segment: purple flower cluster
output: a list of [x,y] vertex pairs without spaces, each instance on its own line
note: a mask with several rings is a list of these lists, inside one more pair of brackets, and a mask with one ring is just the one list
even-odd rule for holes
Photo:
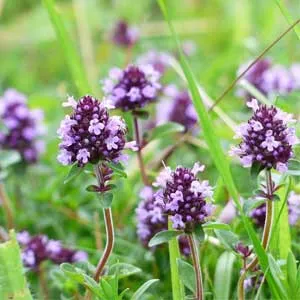
[[160,82],[159,84],[160,73],[155,70],[152,65],[144,65],[138,66],[130,65],[124,70],[117,68],[113,68],[109,73],[109,77],[103,81],[103,90],[107,98],[116,108],[120,108],[124,111],[140,109],[150,102],[154,102],[161,87]]
[[101,102],[90,96],[84,96],[77,103],[73,97],[69,97],[67,102],[63,104],[65,107],[69,106],[73,108],[72,116],[67,115],[61,123],[58,134],[62,141],[60,144],[60,152],[58,156],[58,161],[65,166],[77,162],[79,166],[83,166],[90,162],[95,163],[100,160],[113,161],[118,161],[124,158],[122,151],[125,148],[135,148],[133,142],[125,143],[126,126],[124,121],[119,116],[109,116],[107,106],[105,102]]
[[7,89],[0,101],[0,115],[3,125],[0,130],[0,148],[11,150],[15,150],[19,152],[24,162],[29,163],[33,163],[37,161],[40,154],[44,149],[44,143],[39,138],[45,133],[45,128],[42,124],[43,116],[43,112],[40,110],[30,110],[27,105],[27,100],[25,96],[13,89]]
[[156,51],[157,50],[151,50],[140,56],[137,60],[137,64],[140,65],[152,65],[155,70],[161,74],[164,74],[169,66],[170,66],[170,62],[172,58],[172,57],[169,53]]
[[180,90],[174,85],[169,85],[164,89],[164,93],[165,97],[158,103],[156,117],[157,115],[157,123],[161,124],[165,123],[169,121],[176,122],[183,125],[187,130],[192,129],[196,124],[198,119],[197,114],[195,110],[190,96],[187,90]]
[[168,216],[170,214],[174,229],[182,229],[189,234],[194,229],[195,225],[205,223],[205,218],[212,214],[212,206],[206,202],[206,198],[211,197],[213,193],[208,181],[200,181],[196,175],[204,170],[204,166],[197,163],[195,163],[194,167],[191,169],[178,166],[174,172],[167,166],[159,175],[153,185],[161,188],[156,194],[156,199],[155,203],[163,208],[163,210]]
[[31,236],[26,230],[17,234],[17,239],[22,249],[22,258],[24,266],[33,270],[37,270],[40,264],[44,261],[49,260],[56,264],[60,264],[65,262],[72,263],[83,261],[87,261],[87,254],[82,251],[78,251],[63,247],[60,241],[54,240],[49,240],[45,235],[41,235]]
[[127,22],[123,20],[120,20],[116,25],[114,30],[112,39],[115,44],[122,47],[132,47],[137,41],[139,37],[139,32],[137,28],[132,26],[129,26]]
[[[291,92],[300,89],[300,64],[295,64],[288,68],[281,65],[272,65],[271,59],[261,59],[248,71],[244,78],[257,89],[261,92],[266,95],[286,95]],[[252,62],[248,62],[240,67],[238,71],[238,75],[242,73],[250,64]],[[239,90],[238,95],[250,97],[250,95],[243,91]]]
[[[148,247],[148,244],[152,237],[160,231],[167,230],[168,227],[167,216],[165,215],[161,206],[155,203],[155,191],[150,187],[148,186],[143,188],[140,194],[142,200],[136,210],[137,226],[137,233],[140,240],[144,247]],[[186,257],[190,255],[190,249],[187,238],[183,236],[179,236],[179,244],[182,255],[183,253]]]
[[258,163],[263,168],[271,169],[272,167],[277,169],[280,172],[286,172],[287,168],[287,162],[293,156],[292,146],[299,142],[295,134],[295,128],[288,127],[288,124],[294,122],[291,115],[282,111],[279,109],[272,106],[268,107],[264,105],[258,105],[257,101],[254,99],[246,104],[253,109],[254,113],[250,120],[246,123],[241,124],[237,129],[235,138],[242,138],[242,141],[238,147],[233,147],[230,153],[239,157],[244,167],[251,167],[253,163]]
[[[289,224],[292,225],[296,225],[300,219],[300,195],[295,193],[296,192],[291,192],[288,198],[287,204],[288,206],[289,220]],[[262,228],[264,227],[266,212],[266,205],[264,202],[263,204],[256,208],[251,211],[250,216],[253,220],[256,225]]]

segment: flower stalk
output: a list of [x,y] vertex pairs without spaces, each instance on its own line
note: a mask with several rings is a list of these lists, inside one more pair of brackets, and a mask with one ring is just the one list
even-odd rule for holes
[[[98,282],[100,277],[103,272],[105,266],[112,252],[114,244],[114,231],[112,215],[111,208],[109,207],[103,209],[103,213],[105,221],[106,235],[106,245],[103,253],[96,268],[96,269],[94,276],[94,280]],[[101,168],[98,164],[95,168],[95,171],[99,186],[101,186],[104,184],[104,180],[103,175],[101,171]]]
[[[262,246],[266,251],[268,248],[272,229],[273,215],[273,202],[272,197],[274,193],[274,188],[272,180],[271,171],[272,170],[266,169],[266,186],[268,198],[266,201],[266,215],[265,222],[262,239]],[[238,299],[240,300],[244,300],[245,293],[244,290],[244,283],[246,276],[246,275],[249,270],[253,270],[257,265],[258,264],[258,260],[257,256],[255,257],[254,257],[250,263],[246,265],[246,266],[242,272],[238,283]]]
[[199,255],[198,248],[195,236],[192,234],[188,234],[189,246],[190,244],[192,258],[195,271],[196,281],[196,292],[195,299],[198,300],[203,300],[204,298],[203,286],[202,279],[202,275],[200,261]]
[[134,117],[134,122],[135,136],[137,144],[138,149],[137,154],[139,166],[141,173],[142,179],[145,186],[149,185],[149,183],[145,168],[144,162],[142,154],[142,144],[141,142],[139,128],[138,119],[135,115]]

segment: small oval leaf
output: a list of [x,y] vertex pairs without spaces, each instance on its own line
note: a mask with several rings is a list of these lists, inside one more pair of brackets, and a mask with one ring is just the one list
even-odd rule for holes
[[149,242],[149,247],[157,246],[158,245],[168,242],[172,239],[183,233],[182,231],[170,230],[166,230],[164,231],[158,232]]

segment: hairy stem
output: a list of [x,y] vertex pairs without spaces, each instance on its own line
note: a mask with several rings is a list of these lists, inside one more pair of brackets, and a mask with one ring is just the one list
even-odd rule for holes
[[[266,215],[263,233],[262,240],[262,246],[266,251],[268,248],[272,229],[273,213],[273,200],[267,199],[266,202]],[[246,275],[246,274],[249,270],[253,270],[257,265],[258,264],[258,260],[257,256],[252,259],[252,260],[246,267],[243,271],[239,280],[238,287],[238,292],[239,300],[243,300],[244,298],[244,282]],[[268,196],[273,194],[273,185],[272,181],[271,170],[266,170],[266,184]]]
[[196,300],[203,300],[204,298],[203,288],[202,279],[202,275],[200,261],[198,249],[198,246],[194,236],[191,234],[189,234],[188,237],[189,243],[191,250],[192,258],[194,266],[196,278]]
[[[94,276],[94,280],[98,282],[100,277],[107,262],[112,252],[114,244],[114,231],[112,215],[111,209],[109,206],[108,208],[104,208],[103,211],[105,221],[106,237],[106,245],[103,253],[96,268],[96,269]],[[96,165],[94,169],[95,169],[95,173],[98,181],[99,186],[103,185],[104,184],[104,180],[103,175],[101,171],[101,166],[97,165]]]
[[299,19],[296,21],[289,27],[278,37],[268,46],[263,50],[261,54],[257,56],[253,62],[233,81],[215,102],[210,108],[209,111],[211,111],[215,108],[214,107],[218,105],[221,101],[230,91],[236,84],[260,59],[275,45],[289,32],[300,22],[300,19]]
[[134,116],[134,121],[135,135],[138,148],[138,149],[137,153],[139,166],[141,173],[142,178],[144,185],[149,185],[149,182],[146,174],[145,167],[142,154],[142,146],[140,138],[140,134],[139,129],[138,120],[136,116]]
[[106,208],[102,211],[104,212],[105,223],[106,233],[106,237],[107,239],[105,248],[102,256],[96,268],[96,273],[95,271],[94,280],[98,282],[100,277],[107,262],[112,252],[114,244],[114,232],[111,208]]
[[2,203],[2,205],[4,212],[6,216],[7,224],[7,228],[10,229],[14,228],[14,221],[13,214],[11,206],[10,200],[6,194],[4,186],[1,182],[0,185],[0,203]]

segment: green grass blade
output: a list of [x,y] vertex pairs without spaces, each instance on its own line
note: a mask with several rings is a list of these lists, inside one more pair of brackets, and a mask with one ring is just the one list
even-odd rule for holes
[[[212,156],[214,163],[223,179],[225,184],[239,211],[243,222],[250,238],[251,239],[263,271],[266,272],[268,268],[268,257],[259,240],[256,235],[256,233],[253,228],[248,219],[244,214],[239,200],[239,196],[232,177],[229,164],[221,146],[219,139],[215,134],[214,127],[203,102],[201,98],[195,77],[182,51],[179,39],[171,22],[167,9],[163,0],[157,0],[168,24],[173,37],[176,43],[180,57],[180,63],[192,95],[192,100],[200,121],[203,134]],[[286,299],[286,292],[278,285],[276,283],[271,273],[267,272],[267,278],[272,294],[275,299]]]
[[[286,19],[289,24],[292,25],[294,21],[293,18],[290,13],[285,4],[283,0],[275,0],[277,4],[283,15]],[[299,39],[300,39],[300,25],[298,25],[294,27],[294,30]]]
[[[184,289],[183,284],[180,279],[178,266],[177,263],[177,259],[180,259],[180,252],[177,238],[175,236],[169,243],[169,248],[170,264],[171,272],[172,290],[173,300],[180,300],[184,299]],[[168,226],[168,230],[173,230],[171,221],[169,219]]]
[[47,10],[54,29],[56,33],[57,39],[62,48],[64,56],[70,71],[71,75],[80,95],[83,95],[91,92],[87,78],[79,55],[77,50],[73,44],[72,40],[69,35],[63,22],[63,18],[61,17],[60,13],[56,7],[54,0],[43,0],[44,5]]
[[21,254],[19,246],[16,240],[15,232],[11,231],[10,234],[10,240],[4,243],[0,244],[0,299],[8,299],[29,300],[33,300],[29,290],[24,273],[24,271],[21,260]]
[[285,186],[280,189],[278,193],[280,200],[275,202],[275,213],[273,230],[271,240],[271,248],[276,259],[282,259],[286,260],[288,255],[291,248],[291,237],[289,221],[288,209],[287,200],[290,188],[291,182],[290,178],[287,178]]

